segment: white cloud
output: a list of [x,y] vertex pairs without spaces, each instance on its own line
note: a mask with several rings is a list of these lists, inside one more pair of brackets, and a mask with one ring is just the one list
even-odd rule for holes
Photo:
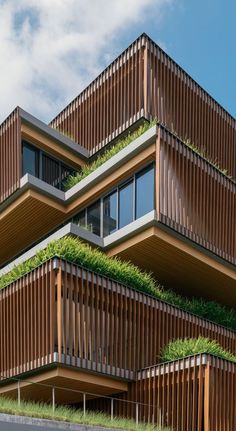
[[67,103],[81,91],[102,69],[117,51],[118,42],[126,32],[134,25],[140,24],[151,13],[160,18],[164,9],[174,0],[36,0],[0,0],[0,122],[18,105],[44,120],[49,121]]

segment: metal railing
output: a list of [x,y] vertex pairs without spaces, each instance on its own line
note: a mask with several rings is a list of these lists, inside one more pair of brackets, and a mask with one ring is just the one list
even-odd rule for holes
[[[52,411],[54,414],[57,406],[56,401],[56,390],[61,390],[76,393],[82,395],[83,413],[84,418],[88,412],[87,405],[87,401],[88,397],[94,397],[97,399],[105,399],[110,401],[110,418],[112,422],[114,419],[114,401],[118,401],[120,403],[125,403],[131,405],[135,405],[135,421],[137,426],[141,422],[139,419],[140,413],[140,409],[142,406],[151,408],[154,405],[135,401],[125,400],[124,399],[100,394],[95,394],[91,392],[80,391],[80,390],[68,388],[62,386],[52,385],[44,383],[35,382],[27,379],[22,379],[15,377],[7,377],[0,374],[0,379],[6,379],[10,381],[17,382],[17,397],[18,407],[20,408],[23,400],[21,395],[21,383],[25,383],[37,386],[48,388],[51,390],[51,397]],[[0,394],[0,397],[5,396]],[[128,416],[127,419],[131,419]]]

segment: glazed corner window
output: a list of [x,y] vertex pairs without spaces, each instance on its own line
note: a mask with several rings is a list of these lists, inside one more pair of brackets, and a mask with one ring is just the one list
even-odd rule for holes
[[147,168],[136,175],[136,209],[135,213],[136,220],[154,209],[154,166],[152,165]]
[[100,213],[100,200],[99,200],[96,202],[87,209],[87,229],[91,231],[93,233],[99,236],[100,236],[100,220],[101,222]]
[[103,235],[104,237],[112,233],[117,230],[117,219],[118,215],[117,210],[117,191],[116,191],[103,199]]
[[81,227],[86,228],[86,212],[87,211],[83,210],[81,212],[74,217],[73,218],[73,223],[74,223]]
[[39,151],[35,148],[30,145],[23,143],[23,167],[22,165],[23,176],[27,173],[32,175],[36,177],[39,177]]
[[80,226],[84,227],[96,235],[105,237],[111,234],[117,230],[127,225],[148,213],[155,208],[155,165],[152,163],[134,175],[124,183],[119,186],[113,191],[76,215],[73,219],[73,222]]
[[132,222],[134,218],[133,203],[133,180],[131,180],[131,181],[127,183],[119,189],[119,228],[121,228]]

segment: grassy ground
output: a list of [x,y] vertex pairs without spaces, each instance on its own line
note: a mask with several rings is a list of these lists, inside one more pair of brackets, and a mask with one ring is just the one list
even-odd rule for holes
[[196,338],[192,338],[178,339],[171,342],[165,346],[161,353],[161,358],[163,362],[167,361],[171,361],[183,358],[192,355],[196,354],[205,353],[211,354],[224,359],[236,362],[236,356],[225,350],[215,341],[212,341],[207,338],[201,337]]
[[0,413],[32,417],[73,423],[78,424],[83,424],[106,427],[109,428],[118,428],[123,430],[136,431],[171,431],[171,428],[162,428],[149,425],[139,424],[137,427],[133,420],[124,419],[115,417],[111,422],[110,416],[97,412],[87,412],[84,418],[83,411],[72,409],[62,406],[57,406],[54,413],[53,413],[51,405],[28,402],[21,402],[21,406],[19,408],[17,401],[1,397],[0,398]]

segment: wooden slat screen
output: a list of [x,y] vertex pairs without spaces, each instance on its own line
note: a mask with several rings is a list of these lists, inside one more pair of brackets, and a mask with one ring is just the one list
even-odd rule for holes
[[[131,384],[135,388],[136,396],[136,400],[141,403],[139,410],[140,419],[146,422],[156,423],[161,426],[168,426],[180,431],[214,431],[219,429],[223,430],[232,431],[236,429],[235,399],[236,381],[236,365],[232,362],[204,354],[200,354],[193,357],[148,368],[139,372],[139,377],[136,383]],[[126,406],[126,403],[119,403],[117,409],[121,409],[122,405]],[[126,412],[126,413],[134,415],[134,412]]]
[[193,144],[204,152],[213,161],[218,161],[222,168],[228,170],[230,175],[236,178],[236,120],[229,114],[163,51],[153,42],[149,39],[146,40],[147,58],[147,67],[148,71],[147,76],[148,87],[147,106],[145,110],[147,116],[155,117],[172,132],[175,132],[181,139],[189,139]]
[[19,187],[19,183],[21,174],[21,150],[20,127],[20,118],[18,108],[16,108],[12,113],[0,126],[0,203],[6,199]]
[[[128,393],[117,394],[113,406],[115,416],[119,417],[138,418],[139,422],[143,422],[163,427],[167,426],[176,431],[235,431],[236,427],[235,395],[236,387],[236,364],[207,354],[201,354],[163,364],[158,364],[140,371],[136,374],[137,380],[129,385]],[[109,413],[111,408],[109,400],[102,398],[88,401],[88,408]]]
[[134,379],[136,370],[156,364],[159,360],[161,349],[172,339],[202,335],[218,341],[224,347],[236,353],[236,333],[170,305],[111,280],[59,259],[52,259],[0,291],[0,372],[2,376],[10,377],[56,361],[63,364],[74,366],[123,378]]
[[141,117],[156,118],[172,132],[176,133],[181,139],[189,139],[194,145],[198,147],[213,161],[217,161],[223,169],[227,169],[232,176],[236,179],[236,120],[229,114],[165,53],[151,40],[146,35],[142,35],[73,101],[51,122],[52,126],[67,134],[71,135],[75,141],[89,150],[92,154],[101,148]]
[[67,134],[78,143],[93,153],[101,148],[142,117],[143,113],[144,97],[143,91],[144,67],[143,38],[139,38],[92,82],[86,89],[63,110],[50,124],[63,133]]
[[160,160],[158,168],[160,172],[159,188],[159,195],[160,221],[197,243],[230,262],[236,265],[236,237],[234,233],[236,232],[236,183],[229,179],[211,164],[185,145],[177,138],[163,128],[159,126],[160,142]]
[[55,273],[51,268],[52,262],[50,260],[0,291],[0,369],[1,379],[14,376],[52,362],[55,344],[55,282]]
[[136,370],[158,363],[161,349],[172,339],[187,337],[196,337],[200,335],[216,340],[224,347],[236,353],[236,334],[232,331],[183,311],[174,306],[168,305],[143,293],[134,290],[91,272],[61,261],[60,265],[61,271],[61,283],[58,282],[59,289],[57,297],[61,299],[58,310],[58,316],[61,316],[59,325],[58,342],[59,361],[72,365],[79,358],[77,365],[83,368],[88,368],[94,371],[100,371],[120,377],[133,378]]

